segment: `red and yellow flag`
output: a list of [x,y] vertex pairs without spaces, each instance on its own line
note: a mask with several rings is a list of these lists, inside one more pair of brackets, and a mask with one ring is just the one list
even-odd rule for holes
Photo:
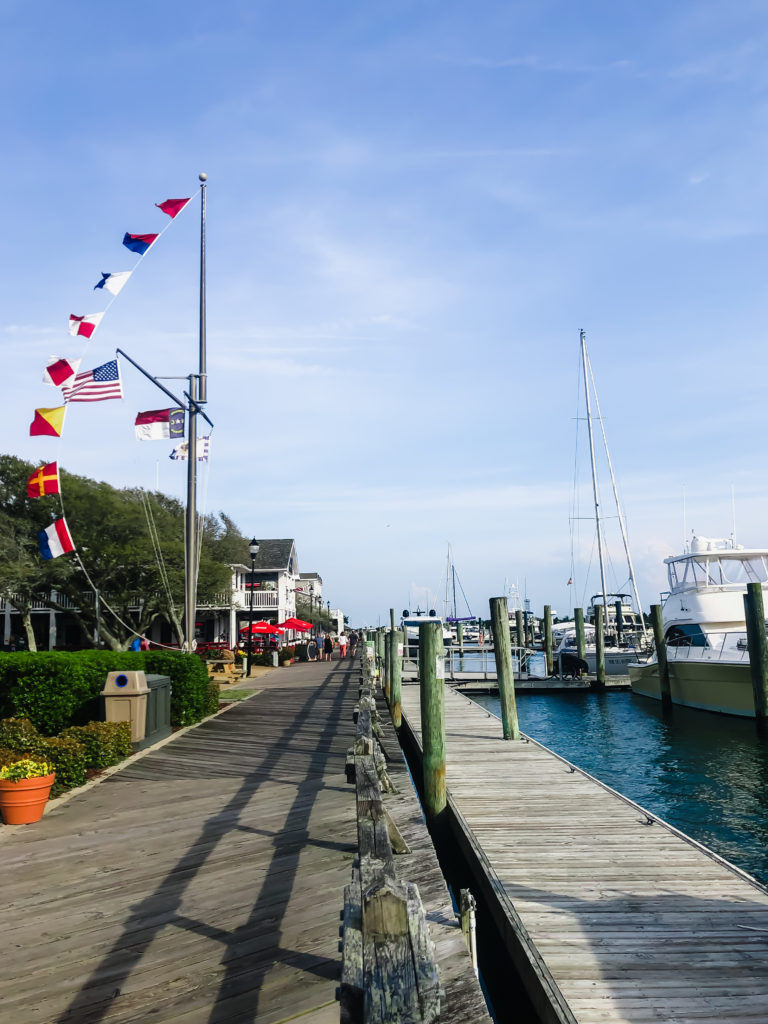
[[66,411],[66,405],[54,408],[42,408],[36,409],[34,419],[30,426],[30,436],[37,436],[42,435],[60,437],[63,427],[64,418]]
[[37,498],[42,496],[60,493],[58,469],[57,461],[52,463],[43,465],[34,471],[29,478],[27,484],[27,493],[30,498]]

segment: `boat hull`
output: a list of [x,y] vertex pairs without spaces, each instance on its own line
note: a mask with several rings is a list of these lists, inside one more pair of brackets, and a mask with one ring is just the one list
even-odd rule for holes
[[[722,661],[712,662],[690,660],[669,662],[670,687],[672,704],[740,717],[755,718],[754,697],[749,664]],[[628,666],[632,692],[661,701],[659,672],[657,662],[652,662],[644,665],[636,664]]]

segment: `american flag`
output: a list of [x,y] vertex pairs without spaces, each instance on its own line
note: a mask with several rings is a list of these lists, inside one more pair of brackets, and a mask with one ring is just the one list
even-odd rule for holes
[[73,379],[71,384],[63,384],[61,388],[65,402],[83,402],[100,401],[119,398],[123,397],[118,361],[115,359],[90,371],[78,374]]

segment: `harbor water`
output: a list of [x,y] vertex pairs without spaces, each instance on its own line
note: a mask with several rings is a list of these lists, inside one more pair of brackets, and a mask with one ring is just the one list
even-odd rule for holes
[[[676,707],[668,715],[662,711],[660,703],[628,692],[584,693],[565,694],[519,694],[517,704],[521,731],[671,824],[768,885],[768,738],[759,736],[753,721]],[[497,716],[501,716],[498,697],[477,695],[472,698]]]

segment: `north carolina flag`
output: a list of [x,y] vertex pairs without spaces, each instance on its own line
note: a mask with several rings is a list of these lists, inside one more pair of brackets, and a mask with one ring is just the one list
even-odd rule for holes
[[190,198],[184,198],[182,199],[169,199],[159,204],[154,205],[173,219],[186,205],[190,200]]
[[42,382],[58,387],[67,381],[77,373],[81,360],[52,357],[46,367]]
[[60,437],[63,427],[64,418],[66,411],[66,406],[52,408],[39,408],[35,410],[35,415],[33,421],[30,426],[30,436],[49,436]]
[[102,312],[94,314],[80,316],[74,315],[70,315],[69,320],[69,333],[74,336],[83,336],[89,339],[99,325],[104,314]]
[[102,279],[94,286],[94,290],[101,289],[105,290],[116,296],[119,293],[131,275],[131,271],[117,272],[108,273],[102,272]]
[[158,238],[158,234],[135,234],[125,233],[122,244],[131,251],[143,256],[149,248]]
[[135,420],[135,432],[137,440],[159,440],[175,438],[184,436],[185,422],[185,414],[183,408],[172,408],[138,413]]
[[60,518],[45,530],[39,531],[37,536],[41,555],[44,559],[49,560],[60,556],[65,553],[73,551],[75,547],[64,518]]
[[30,498],[38,498],[47,495],[60,493],[58,466],[57,461],[52,463],[43,465],[33,472],[30,476],[27,483],[27,493]]

